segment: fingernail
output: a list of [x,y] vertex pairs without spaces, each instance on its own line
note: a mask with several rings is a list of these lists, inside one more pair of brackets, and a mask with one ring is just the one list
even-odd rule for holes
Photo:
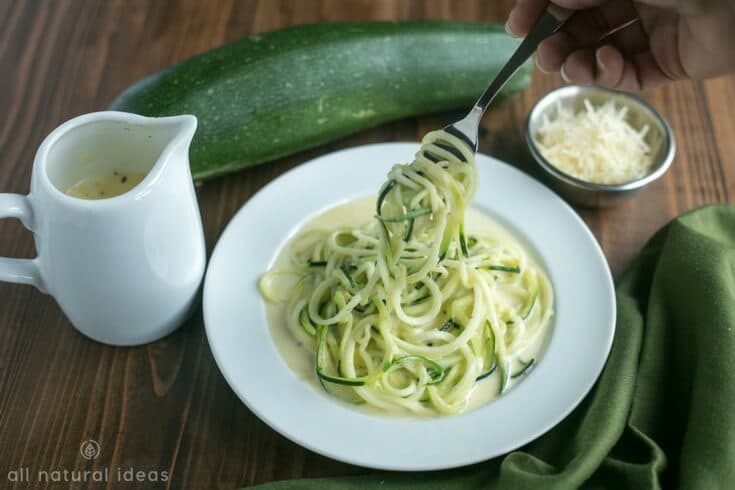
[[534,56],[536,67],[544,74],[549,74],[550,72],[544,69],[539,63],[538,56]]
[[506,22],[504,27],[507,34],[511,36],[512,37],[516,37],[516,36],[512,31],[510,27],[509,22]]
[[563,64],[560,71],[561,78],[562,78],[564,82],[569,83],[571,83],[571,81],[567,75],[565,71],[565,67]]
[[605,69],[601,61],[600,52],[601,48],[598,48],[595,52],[595,58],[598,70],[600,70],[601,71]]

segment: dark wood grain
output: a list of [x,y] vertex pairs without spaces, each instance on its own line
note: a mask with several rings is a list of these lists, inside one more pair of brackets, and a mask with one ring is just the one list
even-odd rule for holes
[[[52,299],[29,287],[0,284],[0,488],[38,487],[37,471],[100,469],[104,467],[168,472],[168,483],[106,484],[73,484],[73,488],[126,486],[130,488],[227,488],[289,478],[362,473],[368,471],[321,457],[286,440],[257,419],[232,393],[213,361],[199,315],[170,337],[146,347],[110,348],[85,339],[72,328]],[[512,1],[398,1],[297,0],[249,1],[0,0],[0,191],[27,193],[35,149],[53,128],[75,115],[104,108],[121,89],[145,74],[212,47],[254,33],[298,23],[332,20],[446,18],[503,21]],[[680,147],[673,168],[662,180],[629,202],[608,210],[580,210],[581,215],[601,242],[615,276],[619,275],[654,231],[674,216],[705,203],[732,202],[735,195],[735,111],[735,78],[725,78],[704,82],[679,83],[645,95],[668,119],[673,127]],[[233,213],[262,186],[286,170],[310,158],[340,148],[372,142],[419,139],[423,133],[452,120],[446,115],[401,121],[358,134],[329,145],[203,185],[197,189],[210,250]],[[515,164],[531,174],[536,174],[521,137],[524,118],[533,102],[561,82],[555,77],[537,74],[531,87],[517,98],[492,109],[485,119],[481,150]],[[32,257],[35,253],[31,234],[16,222],[0,220],[0,256]],[[101,444],[101,455],[90,463],[78,452],[82,440],[93,438]],[[29,467],[33,482],[14,484],[7,480],[9,471]]]

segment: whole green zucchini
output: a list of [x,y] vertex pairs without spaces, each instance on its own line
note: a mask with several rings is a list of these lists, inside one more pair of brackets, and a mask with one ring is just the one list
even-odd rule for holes
[[[200,123],[191,148],[192,173],[195,179],[213,177],[288,155],[391,120],[470,106],[518,45],[500,26],[478,23],[438,22],[394,22],[331,23],[301,25],[250,37],[201,54],[141,80],[124,91],[109,108],[151,116],[161,116],[187,113],[196,115]],[[504,95],[519,91],[530,81],[530,66],[526,65],[505,87]]]

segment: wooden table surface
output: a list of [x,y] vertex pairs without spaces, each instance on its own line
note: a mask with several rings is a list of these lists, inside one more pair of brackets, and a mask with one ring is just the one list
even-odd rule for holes
[[[168,482],[127,483],[128,488],[229,488],[282,479],[359,473],[370,471],[331,460],[295,445],[270,429],[240,402],[218,371],[207,342],[200,314],[171,336],[142,348],[114,348],[94,343],[74,330],[51,298],[28,286],[0,284],[0,487],[25,488],[40,485],[38,471],[110,469],[152,472]],[[140,77],[209,48],[255,33],[299,23],[336,20],[436,18],[503,21],[513,1],[354,1],[338,0],[248,1],[0,0],[0,191],[27,193],[34,154],[42,139],[57,125],[78,114],[104,109],[119,91]],[[706,203],[733,202],[735,191],[735,110],[735,77],[695,83],[679,83],[644,95],[671,122],[679,145],[674,165],[663,179],[627,203],[609,210],[583,210],[579,212],[600,242],[617,278],[653,232],[674,216]],[[197,191],[210,251],[229,219],[259,188],[281,173],[313,157],[341,148],[367,143],[418,139],[427,131],[453,120],[447,114],[401,121],[369,130],[329,145],[203,185]],[[521,136],[524,118],[534,101],[560,83],[558,77],[535,74],[533,85],[519,97],[491,109],[484,122],[487,131],[480,143],[480,150],[535,173]],[[17,221],[0,221],[0,256],[31,257],[35,254],[32,236]],[[99,442],[100,454],[93,462],[81,458],[79,445],[88,438]],[[11,482],[24,476],[18,469],[28,468],[31,482]],[[88,487],[116,486],[112,473],[108,483],[87,483]]]

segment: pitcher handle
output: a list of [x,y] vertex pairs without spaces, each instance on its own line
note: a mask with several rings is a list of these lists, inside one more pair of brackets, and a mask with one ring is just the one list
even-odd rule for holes
[[[46,291],[42,283],[38,259],[17,259],[0,257],[0,281],[32,285],[42,291]],[[0,219],[5,218],[14,218],[20,220],[25,227],[33,232],[34,225],[33,212],[28,197],[20,194],[4,194],[0,193]]]

